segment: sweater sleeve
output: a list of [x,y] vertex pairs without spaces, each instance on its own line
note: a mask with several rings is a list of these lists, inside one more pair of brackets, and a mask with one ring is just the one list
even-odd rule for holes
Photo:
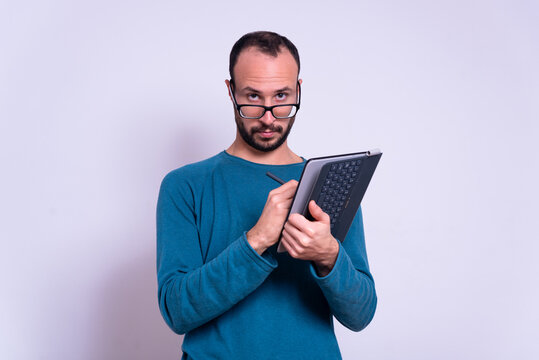
[[188,183],[177,176],[173,177],[169,174],[164,178],[160,189],[157,207],[157,257],[158,297],[160,310],[166,322],[173,331],[179,334],[185,333],[204,324],[225,312],[257,288],[277,266],[276,260],[268,252],[261,256],[253,250],[247,241],[245,234],[232,241],[228,247],[216,257],[204,264],[196,222],[196,215],[194,203],[194,193]]
[[345,240],[340,244],[339,253],[335,264],[331,272],[324,277],[319,277],[313,265],[311,265],[311,272],[325,296],[333,314],[341,324],[354,331],[360,331],[368,325],[374,316],[377,303],[377,298],[373,278],[370,272],[366,252],[363,226],[361,209],[359,209]]

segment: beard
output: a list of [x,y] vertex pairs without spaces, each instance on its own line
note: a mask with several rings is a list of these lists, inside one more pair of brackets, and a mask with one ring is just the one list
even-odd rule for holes
[[[278,148],[286,141],[295,120],[295,116],[290,118],[287,128],[283,132],[283,127],[278,125],[273,125],[267,126],[263,125],[252,127],[249,131],[245,128],[243,120],[254,121],[241,118],[238,114],[235,114],[235,119],[238,131],[243,139],[248,145],[261,152],[269,152]],[[263,138],[259,140],[255,138],[257,132],[264,131],[267,130],[271,131],[277,134],[278,138],[265,139]]]

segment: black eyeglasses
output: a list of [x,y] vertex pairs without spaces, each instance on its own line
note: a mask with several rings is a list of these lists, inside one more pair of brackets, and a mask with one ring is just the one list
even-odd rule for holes
[[297,97],[298,99],[296,104],[286,104],[270,106],[257,105],[245,104],[237,104],[234,93],[233,84],[233,80],[230,80],[230,90],[234,104],[239,114],[242,118],[249,119],[259,119],[263,117],[267,111],[270,111],[273,116],[277,119],[286,119],[295,116],[300,107],[301,90],[299,80],[297,83],[298,96]]

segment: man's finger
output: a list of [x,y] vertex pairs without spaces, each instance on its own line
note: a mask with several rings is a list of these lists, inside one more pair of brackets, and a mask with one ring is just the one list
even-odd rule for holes
[[298,256],[298,252],[296,248],[297,245],[290,235],[285,230],[282,234],[281,241],[282,245],[284,246],[286,250],[292,257],[296,257]]
[[292,195],[293,195],[297,187],[298,183],[296,180],[290,180],[279,187],[272,190],[274,192],[278,194],[285,193],[292,193]]
[[325,223],[329,223],[330,222],[330,218],[328,214],[327,214],[316,204],[314,200],[309,201],[309,210],[311,214],[316,221],[320,221]]
[[297,228],[294,224],[289,221],[287,221],[284,226],[284,230],[283,233],[285,232],[293,238],[294,240],[299,238],[302,234],[301,228]]
[[310,227],[311,223],[310,221],[306,219],[303,215],[296,213],[294,213],[289,216],[288,221],[288,222],[296,228],[302,230],[308,227]]

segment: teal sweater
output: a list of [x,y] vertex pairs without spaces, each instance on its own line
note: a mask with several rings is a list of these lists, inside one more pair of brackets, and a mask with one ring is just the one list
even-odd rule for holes
[[370,274],[365,247],[361,211],[357,214],[346,238],[341,244],[335,266],[327,276],[319,277],[310,262],[294,259],[286,253],[276,253],[274,246],[260,256],[250,246],[244,234],[255,225],[267,200],[268,192],[280,185],[265,175],[268,170],[286,181],[299,178],[305,162],[287,165],[266,165],[253,163],[231,155],[224,151],[211,158],[172,171],[162,180],[157,207],[157,265],[159,306],[165,321],[178,334],[185,334],[182,348],[185,359],[341,359],[340,353],[334,332],[332,315],[348,328],[358,331],[368,325],[374,314],[377,301],[373,279]]

